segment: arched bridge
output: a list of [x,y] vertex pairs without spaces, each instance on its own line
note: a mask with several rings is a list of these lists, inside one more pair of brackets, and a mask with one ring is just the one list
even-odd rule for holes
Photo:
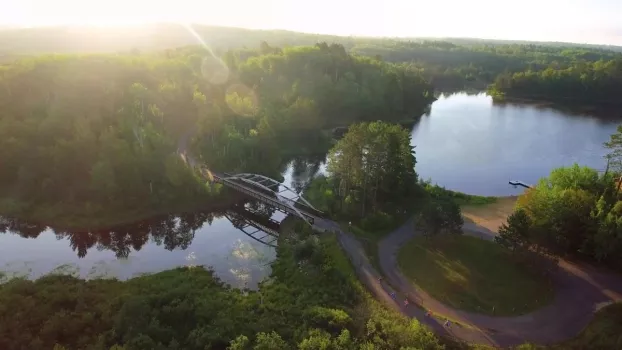
[[306,221],[309,225],[313,226],[316,218],[320,218],[324,216],[323,212],[316,209],[305,199],[299,194],[285,185],[275,180],[263,175],[246,173],[237,174],[221,173],[213,171],[209,169],[184,152],[178,151],[183,160],[194,169],[198,169],[203,176],[212,182],[218,183],[244,194],[269,205],[284,213],[294,215]]
[[[212,175],[207,178],[211,178],[213,182],[219,183],[269,205],[287,214],[294,215],[303,219],[310,225],[314,224],[315,218],[323,216],[323,213],[312,206],[307,200],[290,188],[275,180],[262,175],[246,173],[232,175],[227,173],[219,173],[207,170]],[[286,198],[285,194],[290,194]]]

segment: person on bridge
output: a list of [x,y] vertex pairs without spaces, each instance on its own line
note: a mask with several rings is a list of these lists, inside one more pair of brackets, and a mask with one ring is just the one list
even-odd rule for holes
[[406,308],[409,304],[409,303],[408,299],[405,299],[404,301],[404,305]]

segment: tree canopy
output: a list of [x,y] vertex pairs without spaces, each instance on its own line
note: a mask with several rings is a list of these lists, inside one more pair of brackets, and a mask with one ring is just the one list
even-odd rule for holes
[[399,125],[393,125],[381,122],[353,124],[346,134],[331,150],[328,157],[327,169],[331,178],[334,193],[344,215],[359,218],[382,213],[394,215],[406,210],[408,201],[412,200],[412,195],[416,191],[417,181],[417,175],[414,168],[416,163],[413,148],[410,144],[410,133]]
[[508,218],[508,222],[502,226],[498,242],[513,250],[523,250],[527,248],[536,248],[555,254],[566,254],[586,257],[622,269],[622,204],[613,176],[609,174],[599,174],[596,170],[576,165],[570,167],[566,167],[553,170],[549,177],[542,179],[534,188],[530,189],[518,199],[516,212]]
[[320,239],[310,234],[304,224],[278,245],[278,260],[272,264],[272,276],[255,291],[233,289],[221,282],[211,271],[199,267],[178,269],[124,281],[98,279],[87,281],[68,276],[47,276],[34,281],[15,279],[0,287],[0,348],[5,349],[137,349],[268,349],[272,350],[295,349],[386,349],[413,348],[434,350],[446,347],[422,324],[379,306],[356,279],[347,259],[340,250],[334,237],[325,236]]
[[[205,44],[219,56],[229,49],[239,49],[244,56],[253,55],[255,50],[247,48],[254,47],[261,41],[281,47],[305,45],[314,45],[319,42],[340,44],[351,54],[370,57],[389,62],[406,64],[417,70],[438,89],[484,88],[498,76],[507,73],[531,72],[538,73],[550,69],[556,71],[599,61],[607,62],[622,57],[622,48],[614,46],[578,44],[450,38],[435,40],[420,38],[393,39],[385,38],[345,37],[302,33],[280,30],[256,30],[196,25],[186,26],[170,24],[156,24],[137,27],[100,29],[87,27],[75,28],[35,28],[0,31],[0,60],[9,61],[24,55],[58,52],[64,53],[123,52],[149,52],[191,45]],[[549,97],[531,93],[534,98],[550,98],[565,95],[562,88]],[[274,53],[267,45],[262,47],[262,53]],[[552,89],[552,82],[547,82],[542,88]],[[589,99],[594,103],[605,99]],[[507,95],[518,95],[518,90]]]
[[580,103],[609,106],[620,106],[619,92],[622,88],[622,56],[614,59],[591,62],[583,60],[570,63],[567,67],[552,66],[542,70],[528,70],[519,72],[502,74],[497,77],[492,88],[495,93],[504,95],[508,97],[515,97],[539,100],[548,100],[569,103]]
[[205,180],[192,171],[176,153],[178,149],[189,150],[211,169],[230,172],[256,172],[279,178],[284,163],[292,154],[325,152],[330,144],[323,129],[378,118],[400,120],[418,117],[433,98],[430,85],[415,71],[405,67],[347,54],[343,46],[322,44],[308,47],[273,48],[265,43],[257,50],[232,50],[219,57],[202,48],[192,47],[147,54],[134,53],[114,55],[53,55],[22,59],[0,68],[0,108],[4,112],[0,124],[0,214],[50,223],[60,222],[75,227],[75,217],[114,216],[140,208],[147,213],[175,210],[189,202],[215,202],[219,188],[204,185]]

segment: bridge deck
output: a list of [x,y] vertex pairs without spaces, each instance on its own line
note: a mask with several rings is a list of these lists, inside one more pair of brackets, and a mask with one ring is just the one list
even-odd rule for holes
[[[228,178],[236,176],[223,173],[211,172],[214,181],[224,185],[275,207],[282,211],[296,216],[303,215],[308,222],[313,225],[315,218],[321,216],[322,213],[315,209],[303,203],[271,193],[257,186],[253,186],[252,184],[242,183]],[[278,188],[276,189],[270,189],[276,192]]]

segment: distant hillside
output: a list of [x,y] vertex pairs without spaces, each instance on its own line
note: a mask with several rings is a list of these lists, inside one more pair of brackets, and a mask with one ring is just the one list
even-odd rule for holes
[[622,46],[577,43],[561,42],[525,41],[527,40],[507,40],[489,39],[467,38],[446,38],[438,39],[434,39],[436,40],[448,41],[458,45],[470,46],[473,45],[509,45],[513,44],[522,45],[532,45],[556,47],[566,47],[581,48],[593,50],[609,50],[618,52],[622,52]]
[[[588,67],[593,70],[600,67],[617,67],[617,61],[622,60],[622,48],[611,46],[519,41],[508,41],[461,38],[392,38],[348,37],[303,33],[281,30],[255,30],[227,27],[194,25],[190,27],[173,24],[153,24],[112,28],[84,27],[56,27],[0,30],[0,65],[28,55],[48,53],[107,53],[136,52],[143,53],[203,44],[210,48],[217,56],[226,57],[226,50],[233,49],[228,55],[242,60],[252,56],[277,52],[273,49],[289,46],[312,46],[317,43],[340,44],[350,55],[371,57],[375,60],[407,65],[412,70],[416,70],[437,89],[453,90],[469,88],[485,89],[502,74],[528,72],[540,73],[548,69],[560,73],[571,69],[578,74],[575,80],[590,76],[594,72],[584,72],[583,67]],[[617,72],[607,71],[604,76],[617,76]]]
[[[253,30],[237,28],[193,25],[191,30],[180,25],[170,24],[155,24],[141,26],[110,28],[82,27],[48,27],[4,30],[0,32],[0,55],[17,55],[41,53],[117,52],[136,49],[141,50],[158,50],[196,44],[201,43],[192,30],[208,45],[213,48],[225,49],[236,47],[257,47],[260,41],[266,41],[273,45],[279,46],[292,45],[312,45],[319,41],[333,42],[337,41],[346,46],[354,45],[354,38],[299,33],[281,30]],[[374,42],[380,39],[369,39]]]
[[[45,27],[14,29],[0,28],[0,56],[14,56],[44,53],[119,52],[133,50],[150,51],[199,44],[199,40],[192,31],[180,25],[172,24],[152,24],[148,25],[111,28],[83,27]],[[217,50],[244,47],[257,47],[260,41],[265,41],[274,46],[301,45],[312,45],[318,42],[336,42],[342,44],[347,50],[359,45],[374,45],[408,41],[421,42],[426,40],[450,42],[460,46],[501,45],[519,44],[524,45],[537,45],[561,47],[580,47],[588,49],[604,49],[622,52],[622,47],[563,43],[552,43],[459,38],[384,38],[348,37],[302,33],[283,30],[256,30],[228,27],[192,25],[192,30],[210,47]]]

